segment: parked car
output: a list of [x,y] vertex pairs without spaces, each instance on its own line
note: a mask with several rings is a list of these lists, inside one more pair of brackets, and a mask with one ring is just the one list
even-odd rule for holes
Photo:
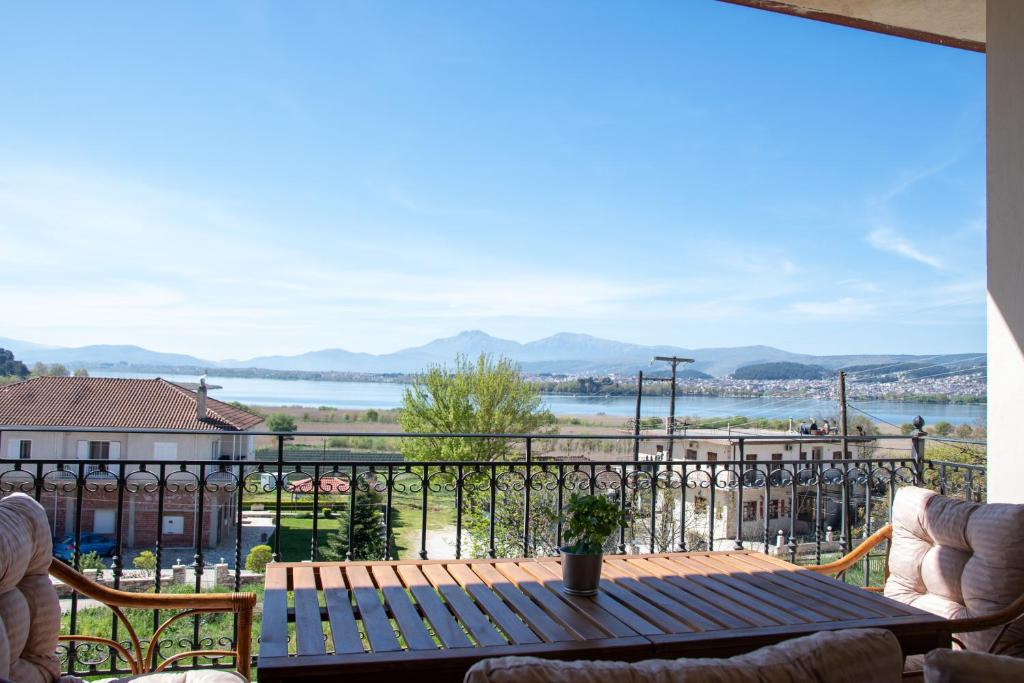
[[[113,554],[115,547],[115,541],[113,537],[106,535],[90,532],[81,532],[81,551],[83,555],[92,552],[105,557]],[[74,560],[75,538],[73,533],[53,542],[53,556],[68,563]]]

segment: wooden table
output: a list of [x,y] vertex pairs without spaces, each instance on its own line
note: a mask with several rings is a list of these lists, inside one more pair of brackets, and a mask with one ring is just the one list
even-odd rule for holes
[[600,593],[594,597],[576,597],[562,593],[559,559],[368,562],[338,563],[281,563],[268,565],[258,665],[260,683],[288,680],[372,680],[382,675],[414,671],[419,679],[459,681],[474,661],[511,654],[566,659],[609,659],[631,661],[655,657],[729,656],[805,634],[842,628],[883,627],[895,633],[907,656],[950,645],[950,633],[945,619],[759,553],[729,552],[605,556]]

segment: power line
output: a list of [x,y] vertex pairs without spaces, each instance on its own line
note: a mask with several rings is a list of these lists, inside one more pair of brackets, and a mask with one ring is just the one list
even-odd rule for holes
[[862,409],[851,403],[847,402],[847,406],[869,417],[878,422],[881,422],[897,429],[901,429],[900,427],[888,421],[878,417]]

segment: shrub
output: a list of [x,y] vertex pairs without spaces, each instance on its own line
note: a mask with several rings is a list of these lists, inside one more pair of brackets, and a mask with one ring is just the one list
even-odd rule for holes
[[102,559],[95,551],[83,554],[80,558],[79,569],[95,569],[102,570],[106,569],[106,566]]
[[294,514],[294,518],[301,519],[307,519],[311,518],[311,513],[307,511],[299,511]]
[[296,431],[297,427],[296,423],[293,417],[287,414],[281,413],[276,413],[269,415],[266,419],[266,427],[269,431],[280,432],[292,432]]
[[145,550],[140,553],[132,561],[133,566],[138,569],[152,572],[156,570],[156,560],[155,556],[151,551]]
[[247,556],[245,563],[245,569],[258,573],[264,573],[267,565],[272,559],[272,550],[270,546],[266,545],[257,545],[252,548]]
[[323,518],[330,518],[334,515],[332,508],[326,507],[321,510],[321,514]]

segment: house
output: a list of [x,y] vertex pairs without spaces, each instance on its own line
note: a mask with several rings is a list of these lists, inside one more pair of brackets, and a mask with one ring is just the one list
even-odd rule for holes
[[[0,453],[21,461],[21,484],[37,489],[57,536],[74,532],[74,515],[78,494],[82,499],[82,530],[115,535],[119,518],[125,547],[152,546],[194,548],[199,504],[195,485],[200,467],[168,465],[176,461],[254,461],[255,437],[250,433],[264,421],[259,415],[208,397],[204,380],[195,391],[162,379],[79,377],[39,377],[0,387]],[[206,468],[207,482],[203,497],[202,545],[216,547],[231,530],[237,512],[234,494],[235,478]],[[162,516],[155,488],[144,483],[162,475],[169,484],[162,502]],[[119,515],[117,486],[103,486],[117,475],[136,485],[126,487]],[[203,433],[179,434],[172,430],[191,430]],[[18,477],[7,471],[7,479],[14,482]],[[132,461],[118,467],[116,461]]]
[[[777,543],[779,530],[788,542],[790,534],[805,539],[814,539],[815,530],[833,529],[837,538],[844,521],[841,512],[842,495],[838,487],[826,484],[819,488],[810,467],[811,463],[834,461],[838,469],[847,466],[837,461],[863,460],[878,456],[881,449],[876,438],[856,436],[848,438],[845,457],[842,438],[836,434],[810,436],[798,441],[796,433],[759,429],[740,432],[727,429],[700,429],[683,433],[687,437],[676,442],[676,460],[695,461],[686,470],[685,502],[677,501],[675,516],[687,519],[687,527],[703,531],[710,527],[709,515],[714,515],[713,535],[718,541],[735,540],[738,526],[745,541]],[[660,462],[666,460],[665,445],[656,444],[654,453],[639,453],[640,462]],[[851,486],[849,491],[854,503],[865,495],[861,486]],[[683,467],[667,463],[663,469],[675,469],[683,477]],[[710,462],[722,464],[712,476]],[[677,510],[680,504],[686,504],[685,516]],[[830,470],[826,467],[823,477],[828,482]],[[717,492],[712,503],[710,492],[713,486]],[[737,485],[739,477],[743,477],[743,489]],[[748,463],[741,469],[733,463]]]

